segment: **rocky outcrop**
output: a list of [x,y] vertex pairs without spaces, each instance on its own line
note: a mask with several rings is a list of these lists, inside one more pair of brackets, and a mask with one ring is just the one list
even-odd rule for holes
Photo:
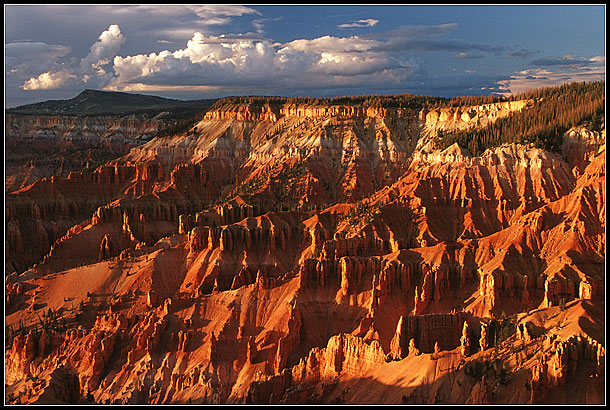
[[[233,105],[213,111],[187,131],[139,145],[127,155],[95,169],[47,179],[7,195],[7,256],[26,272],[8,274],[6,286],[6,321],[12,342],[6,350],[6,388],[30,404],[46,390],[36,380],[63,368],[68,373],[56,390],[58,400],[106,404],[155,404],[454,403],[463,404],[540,402],[555,396],[562,386],[580,382],[578,391],[597,391],[604,377],[603,314],[605,235],[604,229],[605,163],[602,150],[590,157],[588,166],[575,174],[562,156],[512,143],[493,149],[476,158],[456,145],[440,152],[424,150],[412,155],[418,143],[441,129],[446,130],[481,125],[523,108],[514,102],[492,106],[419,111],[342,105]],[[47,333],[38,331],[35,324],[46,311],[57,314]]]
[[49,381],[43,391],[32,404],[38,405],[47,404],[51,405],[59,403],[67,404],[78,403],[87,403],[81,395],[81,391],[78,376],[72,371],[61,365],[52,371],[49,377]]
[[[6,216],[11,235],[7,238],[7,263],[13,264],[17,270],[22,270],[41,260],[43,256],[49,252],[53,244],[66,235],[69,230],[89,218],[96,208],[110,202],[123,185],[117,185],[121,179],[126,180],[130,177],[125,167],[101,167],[93,173],[71,173],[67,178],[55,177],[42,179],[25,189],[7,195]],[[26,239],[31,245],[25,248],[20,245]]]
[[556,339],[548,342],[551,346],[553,353],[548,357],[544,355],[541,356],[542,360],[531,369],[530,380],[531,390],[529,402],[531,404],[541,403],[545,400],[554,387],[565,388],[567,381],[574,375],[578,368],[588,363],[594,368],[596,373],[603,372],[605,368],[605,349],[603,345],[590,337],[573,336],[568,339],[563,341]]
[[[305,288],[323,286],[338,286],[340,291],[343,295],[358,294],[364,290],[373,289],[376,297],[371,303],[378,303],[383,300],[394,290],[405,292],[411,289],[414,276],[420,272],[421,266],[410,264],[406,264],[400,261],[387,261],[377,257],[362,258],[344,256],[338,259],[306,259],[299,265],[298,270],[301,286]],[[364,282],[363,276],[372,276],[372,282]]]
[[576,289],[572,280],[564,277],[555,277],[551,278],[547,278],[544,283],[544,298],[541,305],[543,307],[547,307],[556,306],[563,303],[564,304],[574,299]]
[[[10,192],[24,187],[41,178],[56,176],[66,177],[72,172],[79,171],[85,168],[92,168],[128,153],[129,149],[151,139],[166,123],[161,120],[144,120],[133,118],[56,116],[48,115],[39,116],[15,114],[7,114],[5,124],[7,179],[6,190]],[[29,145],[37,149],[25,149]]]
[[46,116],[15,114],[6,114],[5,132],[8,139],[13,140],[38,139],[46,139],[66,141],[83,140],[92,140],[96,142],[111,140],[123,142],[134,142],[138,140],[147,140],[153,137],[158,130],[165,125],[164,121],[155,119],[143,120],[132,117],[118,118],[114,117],[60,116]]
[[275,105],[265,104],[260,106],[245,104],[226,104],[216,109],[207,112],[205,118],[209,120],[227,120],[250,121],[271,121],[275,122],[284,117],[309,118],[322,117],[326,118],[331,117],[351,118],[358,117],[377,117],[408,118],[415,119],[417,115],[417,111],[406,109],[401,109],[377,107],[354,106],[344,105],[316,105],[294,104],[288,103],[281,105]]
[[408,355],[409,351],[409,347],[412,339],[414,347],[425,353],[433,353],[436,347],[441,350],[452,350],[462,345],[463,328],[466,326],[467,320],[465,315],[461,313],[455,314],[432,314],[413,316],[401,316],[398,323],[395,334],[391,343],[391,353],[394,359],[402,359]]
[[105,235],[102,240],[100,244],[100,249],[98,258],[101,260],[107,259],[114,255],[114,248],[112,242],[109,235]]
[[385,354],[377,341],[373,341],[369,345],[360,338],[347,334],[341,334],[331,338],[325,348],[311,350],[308,356],[300,361],[292,370],[292,379],[294,383],[309,382],[315,382],[324,379],[332,379],[340,375],[353,375],[362,374],[380,364],[385,362]]
[[205,116],[205,120],[224,121],[228,120],[247,121],[277,121],[280,114],[277,107],[266,104],[261,106],[257,106],[245,104],[239,104],[235,105],[225,105],[220,109],[208,111]]
[[257,204],[237,204],[229,203],[202,212],[198,212],[193,215],[180,215],[179,220],[179,232],[184,233],[195,227],[230,225],[240,221],[246,218],[252,218],[262,215],[262,208]]
[[496,271],[489,273],[485,273],[480,276],[479,291],[480,296],[484,299],[485,303],[489,310],[493,310],[496,305],[496,300],[502,297],[509,299],[515,299],[528,306],[531,301],[529,296],[532,289],[536,287],[536,283],[532,283],[527,275],[523,276],[516,273],[508,273],[504,271]]
[[553,342],[553,349],[555,353],[547,364],[548,375],[554,385],[563,385],[567,377],[576,370],[579,360],[589,360],[593,362],[599,371],[603,371],[605,355],[605,349],[602,344],[588,337],[584,338],[576,336],[572,336],[568,340],[562,341],[557,340]]
[[18,380],[24,375],[31,374],[33,362],[38,354],[39,342],[39,335],[31,331],[27,334],[22,336],[17,336],[13,339],[9,360],[7,364],[7,370],[9,370],[12,376],[12,380]]
[[462,331],[462,335],[460,338],[460,352],[462,356],[469,356],[472,354],[471,341],[470,343],[471,337],[470,331],[467,320],[466,322],[465,320]]
[[564,134],[561,149],[563,155],[575,176],[581,175],[586,167],[593,158],[601,146],[605,144],[605,127],[602,132],[596,131],[592,131],[584,127],[573,127]]
[[407,118],[414,119],[417,114],[414,110],[377,107],[353,106],[337,105],[325,106],[287,104],[280,108],[280,114],[289,117],[378,117]]
[[461,289],[466,282],[467,277],[465,268],[460,267],[454,268],[444,265],[434,267],[428,264],[424,264],[421,268],[423,278],[421,285],[415,288],[415,292],[413,314],[418,315],[424,313],[430,302],[439,301],[449,296],[456,289],[452,289],[452,283],[458,283]]

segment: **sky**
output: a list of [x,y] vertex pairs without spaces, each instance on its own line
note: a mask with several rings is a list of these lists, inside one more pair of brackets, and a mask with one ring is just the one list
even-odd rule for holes
[[436,96],[507,94],[575,81],[596,81],[605,79],[605,5],[255,5],[5,5],[5,104],[7,108],[46,100],[73,98],[85,89],[132,92],[181,99],[215,98],[232,95],[263,95],[329,97],[371,94],[394,94],[407,93]]

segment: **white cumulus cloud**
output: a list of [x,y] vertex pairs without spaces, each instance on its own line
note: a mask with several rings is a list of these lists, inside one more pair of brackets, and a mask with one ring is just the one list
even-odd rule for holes
[[27,90],[43,90],[56,89],[61,87],[67,83],[70,79],[74,79],[76,76],[70,73],[63,71],[58,72],[46,72],[41,74],[37,77],[29,79],[23,84],[22,89]]
[[119,51],[121,46],[126,40],[117,24],[111,24],[107,30],[101,33],[98,39],[90,48],[89,54],[81,60],[80,65],[82,70],[86,72],[93,70],[100,72],[100,75],[104,73],[100,66],[110,63]]
[[[55,63],[51,68],[47,63],[45,72],[41,74],[32,76],[20,86],[23,90],[29,90],[56,89],[62,87],[79,79],[83,82],[95,87],[102,83],[105,85],[113,75],[105,71],[103,67],[111,63],[119,51],[121,46],[126,40],[118,25],[112,24],[105,31],[101,33],[97,40],[90,48],[88,55],[80,60],[79,64],[75,62],[73,64]],[[57,46],[49,46],[47,55],[54,55],[58,57],[65,56],[71,50],[67,47]],[[33,44],[28,47],[32,49],[41,49],[41,45],[37,43],[36,48]],[[97,83],[92,83],[93,78],[96,78]]]
[[[403,53],[388,45],[394,37],[390,35],[378,36],[338,36],[326,35],[309,39],[302,38],[282,43],[252,33],[212,35],[204,31],[191,32],[189,40],[183,40],[185,46],[148,53],[120,55],[121,46],[127,41],[118,24],[111,24],[91,46],[88,55],[81,59],[73,58],[71,64],[56,65],[39,75],[39,71],[21,80],[22,89],[49,89],[68,85],[120,91],[144,90],[153,92],[157,90],[213,90],[218,93],[281,94],[296,90],[327,90],[387,85],[406,86],[422,76],[421,62],[416,56]],[[259,12],[248,8],[210,8],[206,6],[194,6],[189,10],[202,19],[218,16],[224,18]],[[417,28],[430,36],[454,26]],[[359,24],[377,24],[362,19]],[[160,44],[171,45],[168,40]]]
[[285,47],[301,51],[306,51],[318,53],[327,52],[339,52],[362,51],[366,51],[381,45],[380,41],[361,38],[357,36],[345,37],[337,37],[326,35],[321,37],[309,40],[307,39],[297,39],[286,44]]
[[551,87],[577,81],[581,82],[594,81],[599,81],[605,79],[605,66],[588,67],[577,69],[561,69],[554,71],[543,69],[534,69],[522,70],[516,73],[506,80],[499,82],[502,93],[507,95],[519,93],[542,87]]
[[201,18],[201,22],[210,25],[217,25],[228,24],[231,20],[232,17],[236,17],[248,14],[255,14],[260,15],[261,13],[256,10],[246,6],[236,5],[194,5],[190,6],[185,6]]
[[349,23],[341,24],[336,27],[340,28],[351,28],[368,27],[372,27],[379,23],[379,20],[370,18],[371,19],[363,19],[359,20]]
[[134,81],[142,81],[161,84],[163,81],[167,84],[175,83],[205,85],[216,84],[224,84],[232,81],[245,82],[264,79],[275,70],[274,61],[276,50],[271,43],[248,40],[224,39],[220,37],[206,37],[200,33],[194,33],[192,39],[187,42],[187,47],[173,51],[165,50],[158,53],[142,54],[124,57],[118,56],[114,58],[114,77],[109,87],[121,89],[122,86]]
[[116,56],[113,61],[114,76],[106,88],[114,90],[128,90],[135,84],[164,86],[227,86],[288,88],[296,83],[305,86],[344,84],[349,82],[364,83],[367,76],[377,75],[375,81],[384,78],[401,78],[413,71],[415,64],[411,61],[403,61],[386,52],[371,51],[381,43],[376,40],[356,37],[342,37],[325,36],[313,39],[299,39],[283,44],[268,41],[236,37],[209,36],[196,32],[187,43],[185,48],[173,51],[165,50],[158,53],[142,54],[124,57]]

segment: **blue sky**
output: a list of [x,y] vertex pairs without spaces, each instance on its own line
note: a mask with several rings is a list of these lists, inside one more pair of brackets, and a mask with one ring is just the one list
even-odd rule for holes
[[446,96],[520,92],[527,89],[573,81],[605,79],[605,5],[428,6],[394,5],[283,5],[155,5],[141,6],[94,5],[82,6],[5,5],[5,105],[9,107],[43,100],[72,98],[86,88],[143,93],[181,99],[213,98],[231,95],[271,95],[329,97],[349,95],[403,93]]

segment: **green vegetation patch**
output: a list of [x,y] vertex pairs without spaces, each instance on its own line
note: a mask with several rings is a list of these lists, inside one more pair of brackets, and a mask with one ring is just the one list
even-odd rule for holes
[[599,131],[603,122],[602,115],[604,111],[605,99],[605,81],[598,82],[578,82],[555,87],[543,88],[516,95],[514,100],[532,100],[531,106],[500,119],[485,127],[439,134],[436,147],[443,150],[457,142],[462,148],[467,148],[474,156],[479,156],[487,149],[496,147],[506,143],[516,143],[529,144],[548,151],[557,152],[562,144],[562,137],[564,133],[574,126],[584,123],[591,125]]

